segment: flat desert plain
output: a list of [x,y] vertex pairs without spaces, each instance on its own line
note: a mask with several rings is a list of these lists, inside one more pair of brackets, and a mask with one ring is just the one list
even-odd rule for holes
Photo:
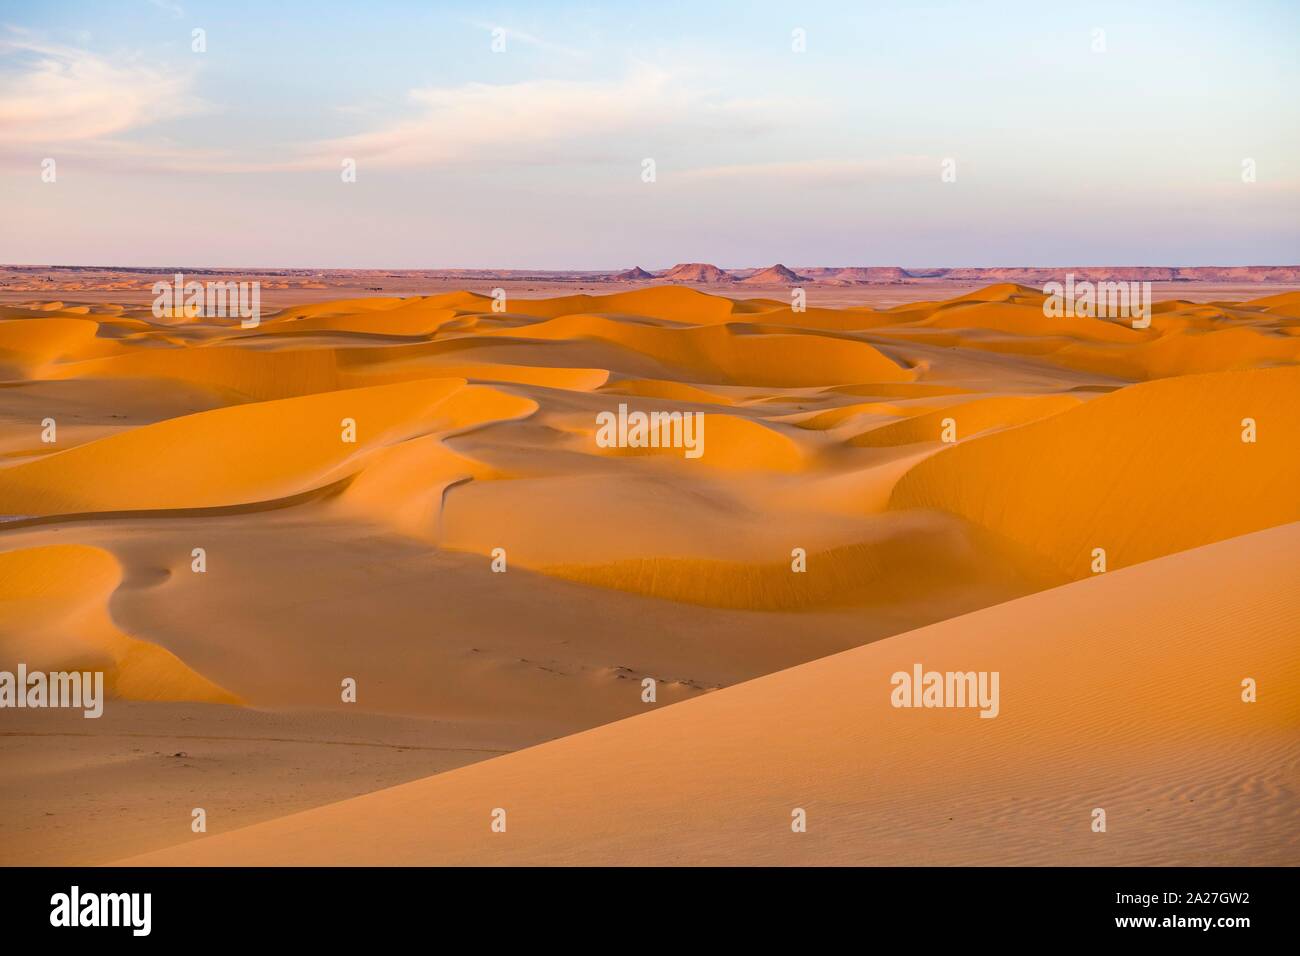
[[[469,291],[276,303],[252,329],[234,319],[156,315],[141,297],[4,298],[0,325],[0,670],[102,669],[111,694],[98,720],[70,710],[0,709],[0,859],[9,864],[937,863],[1122,864],[1296,863],[1300,840],[1300,413],[1300,292],[1263,289],[1157,301],[1145,329],[1122,319],[1047,316],[1039,290],[1003,282],[923,300],[819,303],[792,311],[788,290],[719,295],[679,285],[495,301]],[[914,668],[999,674],[998,709],[895,707],[893,676]],[[668,412],[696,424],[697,448],[611,445],[602,420]]]

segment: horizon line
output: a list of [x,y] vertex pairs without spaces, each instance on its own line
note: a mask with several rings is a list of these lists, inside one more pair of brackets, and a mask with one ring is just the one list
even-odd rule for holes
[[509,266],[430,266],[426,267],[388,266],[319,266],[186,264],[180,263],[152,264],[48,263],[0,263],[0,269],[28,270],[47,269],[72,269],[162,272],[172,270],[213,270],[259,272],[271,271],[298,272],[378,272],[415,273],[464,272],[497,273],[523,273],[547,275],[609,275],[640,269],[649,272],[665,272],[684,266],[708,266],[727,272],[760,271],[773,268],[835,270],[858,269],[895,269],[905,272],[976,270],[1151,269],[1300,269],[1300,263],[1199,264],[1139,263],[1112,263],[1035,265],[1029,264],[1005,265],[909,265],[887,264],[863,265],[833,265],[807,264],[792,266],[779,262],[763,265],[721,266],[706,260],[690,260],[647,268],[638,264],[606,268],[540,268]]

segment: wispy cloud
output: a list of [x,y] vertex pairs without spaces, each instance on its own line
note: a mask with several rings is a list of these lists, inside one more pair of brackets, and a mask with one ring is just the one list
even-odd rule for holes
[[161,10],[170,14],[174,17],[179,18],[184,15],[184,10],[176,3],[170,1],[172,0],[147,0],[151,5]]
[[[534,80],[502,84],[473,83],[409,90],[401,116],[355,134],[279,144],[268,161],[266,148],[195,148],[158,137],[145,127],[209,108],[191,94],[193,74],[98,56],[85,50],[54,45],[17,33],[0,39],[0,155],[29,155],[31,146],[50,147],[116,166],[139,170],[214,173],[284,172],[337,169],[341,158],[353,158],[368,168],[586,164],[640,161],[644,155],[661,156],[703,143],[744,139],[779,127],[778,118],[801,108],[798,104],[725,95],[688,71],[666,70],[635,62],[622,77],[599,80]],[[340,105],[334,113],[362,122],[370,107]]]
[[[730,99],[669,72],[639,64],[621,79],[609,81],[534,80],[511,84],[471,84],[447,88],[420,88],[409,92],[411,115],[379,129],[319,142],[303,148],[300,164],[337,165],[339,155],[383,167],[465,164],[549,164],[594,162],[622,158],[626,148],[671,149],[674,145],[759,132],[776,126],[771,117],[786,107],[760,101]],[[640,146],[624,146],[633,136]]]
[[499,30],[505,41],[507,51],[512,42],[517,42],[542,51],[576,59],[584,59],[590,56],[587,52],[555,43],[530,33],[501,25],[477,20],[465,20],[466,24],[491,33]]
[[0,37],[0,152],[14,152],[32,145],[92,144],[198,110],[202,105],[190,94],[191,76],[135,62],[111,62],[82,49],[46,43],[14,30]]

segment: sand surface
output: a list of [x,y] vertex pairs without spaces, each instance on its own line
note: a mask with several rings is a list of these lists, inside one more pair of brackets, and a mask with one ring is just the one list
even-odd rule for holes
[[[1300,542],[1299,523],[1164,558],[990,608],[749,682],[700,699],[445,774],[125,862],[136,864],[627,864],[1108,865],[1293,864],[1300,849],[1300,656],[1296,655],[1300,588],[1292,563]],[[918,662],[934,670],[999,670],[1000,714],[985,720],[974,710],[891,707],[891,675]],[[1263,693],[1254,704],[1241,701],[1239,677],[1254,677]],[[807,812],[805,833],[790,829],[796,807]],[[506,832],[491,831],[492,812],[506,810]],[[1092,813],[1106,811],[1106,832],[1092,832]]]
[[[950,281],[939,298],[791,311],[787,294],[745,287],[743,299],[672,286],[508,300],[505,312],[472,291],[284,303],[250,330],[228,317],[153,316],[145,300],[87,295],[0,305],[0,669],[102,669],[112,695],[98,721],[55,710],[0,710],[0,862],[102,863],[192,842],[191,809],[208,810],[208,852],[332,862],[615,861],[621,846],[652,862],[1072,862],[1151,862],[1161,838],[1179,862],[1219,862],[1223,847],[1165,807],[1134,842],[1070,843],[1076,804],[1113,794],[1122,818],[1175,792],[1220,808],[1233,839],[1276,860],[1293,832],[1295,707],[1296,610],[1292,588],[1300,498],[1300,293],[1254,289],[1249,296],[1160,301],[1146,330],[1121,320],[1045,317],[1041,292],[1006,282],[954,296]],[[895,647],[936,659],[980,642],[1008,685],[1003,716],[893,710],[875,686]],[[702,415],[705,450],[601,447],[596,417],[619,408]],[[413,792],[447,825],[410,831],[410,853],[370,858],[364,823]],[[982,801],[952,845],[935,843],[930,812],[960,798],[963,767]],[[478,846],[479,798],[536,815],[532,829],[512,815],[507,845]],[[825,820],[789,842],[767,843],[768,799]],[[607,795],[610,812],[584,833],[565,797],[578,782]],[[1165,677],[1150,701],[1119,701],[1117,662]],[[1252,668],[1270,676],[1259,703],[1218,710],[1214,674],[1230,695]],[[491,799],[492,779],[515,780],[520,760],[535,783]],[[339,815],[337,842],[316,832],[311,809]],[[726,788],[734,787],[736,830],[715,821]],[[1198,748],[1166,719],[1171,709],[1205,740]],[[1003,825],[1022,811],[1031,815],[1018,842]],[[1199,687],[1202,713],[1176,687]],[[356,680],[356,702],[340,699],[344,679]],[[263,852],[237,834],[266,833]],[[694,755],[718,771],[700,780]]]

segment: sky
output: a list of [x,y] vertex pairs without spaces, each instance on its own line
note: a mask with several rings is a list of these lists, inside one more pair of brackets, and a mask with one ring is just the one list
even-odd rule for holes
[[0,263],[134,266],[611,269],[702,261],[724,266],[985,266],[1298,264],[1300,251],[1300,3],[1288,2],[701,2],[355,3],[0,0]]

